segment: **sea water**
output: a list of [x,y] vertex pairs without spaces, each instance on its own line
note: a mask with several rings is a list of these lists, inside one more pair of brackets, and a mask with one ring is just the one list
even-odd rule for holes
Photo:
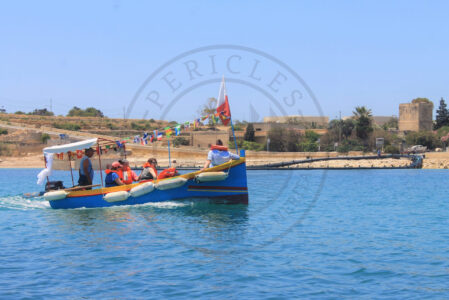
[[[178,298],[251,299],[269,298],[274,299],[309,298],[324,299],[347,298],[353,299],[394,298],[398,299],[449,298],[449,179],[447,170],[248,171],[249,205],[215,205],[206,200],[192,199],[154,204],[95,209],[54,210],[41,198],[24,198],[23,193],[42,190],[35,184],[38,169],[1,169],[0,174],[0,299],[124,299]],[[56,172],[52,179],[61,178],[66,186],[71,185],[70,172]]]

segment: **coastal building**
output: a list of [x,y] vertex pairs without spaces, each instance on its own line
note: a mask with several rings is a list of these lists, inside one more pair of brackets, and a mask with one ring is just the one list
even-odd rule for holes
[[405,132],[406,131],[431,131],[433,128],[433,103],[419,102],[417,103],[405,103],[399,104],[399,131]]
[[301,125],[305,128],[317,128],[321,127],[323,128],[327,128],[329,121],[329,117],[325,116],[308,116],[294,115],[289,116],[268,116],[263,119],[264,123],[277,123],[296,124]]
[[197,131],[191,132],[190,137],[190,145],[197,148],[208,148],[212,145],[216,144],[216,139],[221,139],[225,145],[228,140],[230,135],[228,131],[215,130],[217,131]]
[[392,121],[393,120],[397,120],[397,116],[373,116],[372,119],[373,119],[373,123],[379,126],[382,126]]

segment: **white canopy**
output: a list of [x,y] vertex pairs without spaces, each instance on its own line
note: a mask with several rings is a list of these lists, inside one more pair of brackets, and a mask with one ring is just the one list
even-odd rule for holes
[[96,144],[97,144],[97,138],[93,138],[95,139],[90,139],[78,142],[63,145],[59,145],[45,148],[43,150],[44,153],[65,153],[70,151],[73,152],[77,150],[83,150],[87,148],[89,148]]

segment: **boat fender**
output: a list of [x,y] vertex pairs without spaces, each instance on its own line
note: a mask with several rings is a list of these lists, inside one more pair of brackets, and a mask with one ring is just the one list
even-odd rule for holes
[[48,192],[43,195],[45,200],[50,201],[60,200],[65,199],[68,194],[66,191],[62,190],[57,190],[59,191],[54,191]]
[[225,180],[227,177],[227,173],[223,172],[204,172],[206,173],[202,173],[195,176],[195,181],[199,183],[201,182],[205,182],[220,181]]
[[110,202],[116,202],[123,201],[127,200],[130,195],[129,194],[127,191],[120,191],[116,192],[112,192],[104,195],[103,198],[105,201]]
[[153,182],[147,182],[138,185],[130,190],[130,195],[133,197],[139,197],[143,195],[147,194],[153,191],[154,190],[154,186]]
[[187,181],[187,179],[181,177],[177,177],[179,178],[168,179],[161,181],[158,184],[157,182],[156,188],[159,190],[165,190],[177,188],[183,186]]

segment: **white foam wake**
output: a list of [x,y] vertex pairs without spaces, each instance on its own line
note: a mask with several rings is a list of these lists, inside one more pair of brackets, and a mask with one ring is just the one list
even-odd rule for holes
[[19,210],[38,209],[46,209],[50,207],[49,202],[45,200],[42,198],[25,198],[21,196],[10,196],[8,197],[0,197],[0,209],[15,209]]

